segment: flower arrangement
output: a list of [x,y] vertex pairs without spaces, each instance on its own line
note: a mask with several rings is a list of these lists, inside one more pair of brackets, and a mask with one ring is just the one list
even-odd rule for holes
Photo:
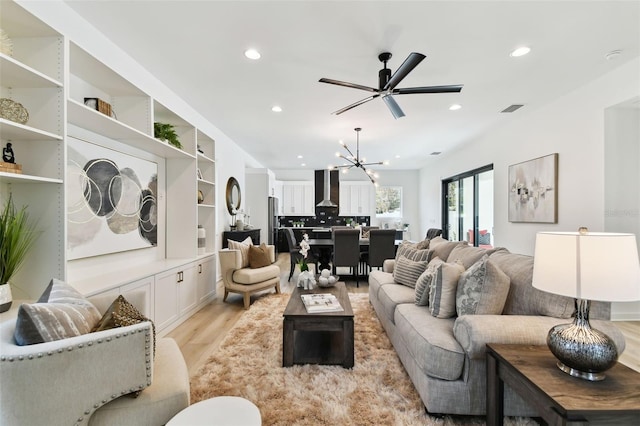
[[300,248],[299,252],[303,257],[298,261],[298,265],[300,268],[301,273],[302,272],[310,270],[306,261],[308,251],[310,250],[310,246],[308,242],[309,238],[306,232],[303,236],[302,241],[301,239],[300,244],[301,250]]

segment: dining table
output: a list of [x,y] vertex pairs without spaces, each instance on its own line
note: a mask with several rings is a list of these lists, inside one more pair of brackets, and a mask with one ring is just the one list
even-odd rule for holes
[[[313,253],[317,254],[318,262],[318,271],[325,269],[331,269],[330,265],[333,249],[333,238],[313,238],[308,240],[308,243]],[[361,251],[367,249],[371,241],[367,238],[360,238],[359,243]],[[396,239],[394,242],[396,248],[404,241]]]

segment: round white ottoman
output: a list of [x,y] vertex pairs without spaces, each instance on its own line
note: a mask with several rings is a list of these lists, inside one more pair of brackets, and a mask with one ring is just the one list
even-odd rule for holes
[[261,416],[258,407],[248,400],[240,397],[228,396],[220,396],[201,401],[187,407],[172,418],[165,426],[202,426],[206,425],[235,426],[261,426]]

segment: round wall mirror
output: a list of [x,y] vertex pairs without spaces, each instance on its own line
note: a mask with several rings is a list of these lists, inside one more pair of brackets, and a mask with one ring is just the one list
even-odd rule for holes
[[238,181],[233,177],[229,177],[226,188],[226,203],[229,214],[233,214],[233,210],[239,210],[241,202],[241,194],[240,187]]

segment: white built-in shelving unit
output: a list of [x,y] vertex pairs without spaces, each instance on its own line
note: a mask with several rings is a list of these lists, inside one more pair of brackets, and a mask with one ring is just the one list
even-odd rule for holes
[[[27,261],[27,266],[14,278],[14,298],[36,299],[53,277],[68,281],[86,295],[105,294],[126,294],[132,291],[145,291],[146,297],[145,314],[158,319],[158,329],[165,334],[215,295],[216,168],[214,139],[128,80],[64,35],[57,32],[13,2],[3,2],[0,26],[10,37],[14,46],[12,55],[0,54],[0,96],[21,103],[31,115],[25,125],[0,118],[0,144],[12,143],[17,163],[22,164],[23,174],[0,173],[0,199],[3,203],[11,195],[18,206],[26,205],[31,216],[38,221],[39,238]],[[72,139],[79,139],[158,163],[158,242],[156,247],[87,258],[69,260],[67,254],[65,183],[67,142]],[[153,125],[156,121],[173,124],[183,149],[153,138]],[[112,115],[108,116],[85,105],[84,98],[98,98],[112,105]],[[208,236],[204,253],[198,253],[197,242],[198,224],[204,228]],[[204,195],[204,201],[198,204],[198,190]]]

